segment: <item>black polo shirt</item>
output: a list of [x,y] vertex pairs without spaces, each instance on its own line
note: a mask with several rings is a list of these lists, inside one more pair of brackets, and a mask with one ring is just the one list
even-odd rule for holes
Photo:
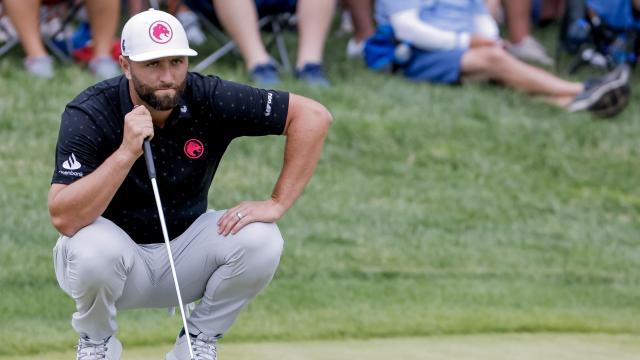
[[[163,128],[155,127],[151,143],[157,174],[157,179],[170,239],[181,235],[196,218],[207,210],[207,194],[220,160],[231,140],[240,136],[257,136],[283,133],[288,110],[289,93],[259,89],[223,80],[214,76],[205,76],[195,73],[188,73],[186,87],[181,103],[174,109]],[[87,89],[67,105],[62,117],[57,146],[52,183],[69,184],[91,173],[120,146],[123,138],[124,116],[133,109],[126,77],[121,76],[97,84]],[[143,155],[135,163],[102,216],[112,221],[124,230],[136,243],[157,243],[163,240],[153,193]]]

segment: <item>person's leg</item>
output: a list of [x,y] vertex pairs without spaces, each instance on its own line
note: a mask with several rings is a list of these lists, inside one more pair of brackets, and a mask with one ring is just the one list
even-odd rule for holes
[[531,35],[531,20],[532,0],[504,0],[507,24],[509,36],[509,50],[512,54],[521,59],[536,62],[545,65],[551,65],[555,62],[547,53],[545,48]]
[[[75,300],[77,311],[73,316],[72,325],[79,334],[94,339],[103,339],[114,334],[116,327],[115,317],[118,310],[141,308],[174,306],[178,304],[175,288],[165,245],[161,243],[138,245],[122,230],[112,222],[102,217],[70,238],[62,237],[54,249],[54,262],[58,281],[62,289]],[[223,211],[205,213],[195,221],[184,234],[171,241],[179,284],[185,304],[202,299],[189,319],[189,331],[218,337],[227,331],[246,304],[270,282],[278,265],[283,246],[283,240],[276,224],[256,223],[248,225],[235,235],[224,237],[217,233],[217,221]]]
[[251,70],[258,65],[267,63],[271,60],[262,41],[258,24],[258,16],[255,4],[252,0],[213,0],[216,15],[225,30],[236,43],[243,57],[247,69]]
[[39,23],[39,18],[40,0],[4,0],[3,4],[10,19],[16,30],[27,58],[48,56],[41,38]]
[[[276,224],[258,223],[249,224],[235,235],[223,236],[217,233],[217,221],[224,211],[203,213],[180,237],[170,241],[184,305],[201,299],[200,303],[193,312],[188,320],[189,331],[193,334],[203,333],[212,337],[218,337],[229,329],[243,308],[252,299],[269,283],[275,272],[278,265],[283,246],[283,240]],[[138,250],[143,261],[139,266],[138,261],[128,274],[126,283],[116,304],[118,310],[150,307],[154,308],[176,306],[178,303],[165,244],[139,245]]]
[[323,54],[325,43],[333,15],[335,10],[336,0],[299,0],[297,6],[299,41],[296,68],[301,69],[305,64],[312,63],[322,63]]
[[[268,285],[276,271],[283,248],[283,239],[276,225],[268,223],[253,223],[246,226],[235,235],[223,236],[217,233],[217,222],[224,211],[207,212],[199,217],[186,232],[172,242],[176,264],[185,303],[202,298],[188,320],[189,331],[195,335],[203,333],[211,337],[219,337],[229,329],[243,308],[263,289]],[[173,286],[170,279],[160,280],[158,287],[169,288]]]
[[[252,223],[240,230],[236,235],[220,236],[217,230],[217,222],[224,211],[205,213],[195,221],[184,234],[172,241],[172,245],[181,289],[185,303],[201,298],[201,302],[196,307],[187,321],[193,345],[205,354],[215,355],[216,341],[222,337],[235,321],[241,311],[271,280],[277,268],[283,247],[282,237],[276,225],[269,223]],[[181,331],[172,350],[167,355],[166,359],[189,359],[186,331]],[[157,286],[161,291],[171,293],[169,279],[159,279]]]
[[[87,337],[94,340],[100,340],[113,335],[116,330],[116,302],[123,293],[125,283],[135,263],[144,263],[139,257],[136,249],[136,245],[129,236],[112,222],[103,218],[98,218],[95,222],[87,226],[71,237],[61,237],[54,249],[54,264],[59,285],[76,302],[76,310],[72,318],[72,327],[83,337]],[[142,267],[138,267],[138,271],[144,271]]]
[[87,0],[86,5],[92,31],[93,53],[94,57],[111,56],[111,50],[119,20],[120,4],[120,0]]
[[373,20],[373,4],[372,0],[342,0],[351,15],[352,20],[354,27],[354,31],[353,38],[358,42],[362,42],[372,35],[375,31],[375,26]]
[[532,5],[532,0],[504,0],[504,5],[510,43],[511,42],[515,44],[519,43],[527,37],[530,33],[531,20],[530,20]]
[[99,79],[106,79],[120,75],[120,68],[111,55],[112,46],[119,20],[119,14],[120,0],[90,0],[85,2],[92,32],[93,54],[92,60],[89,63],[89,69]]
[[373,4],[372,0],[343,0],[343,3],[349,12],[351,20],[354,29],[352,38],[348,42],[346,50],[347,56],[349,58],[353,58],[362,57],[366,40],[375,33],[375,27],[373,19]]
[[564,80],[544,70],[528,64],[517,59],[499,47],[482,47],[469,49],[463,56],[461,62],[461,76],[483,76],[502,83],[512,88],[530,93],[564,100],[571,99],[584,90],[584,84]]
[[564,10],[566,6],[565,4],[565,0],[543,0],[541,9],[540,14],[540,21],[547,21],[561,18],[563,14]]

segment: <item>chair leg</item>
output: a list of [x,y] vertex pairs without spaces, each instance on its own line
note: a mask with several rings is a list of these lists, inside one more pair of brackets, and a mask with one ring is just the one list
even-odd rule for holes
[[279,19],[278,19],[274,21],[273,20],[272,25],[273,35],[275,39],[276,44],[282,64],[283,70],[288,73],[292,73],[292,69],[288,53],[284,39],[281,25]]
[[8,52],[19,43],[17,37],[13,37],[7,41],[4,45],[0,47],[0,57],[7,53]]
[[206,58],[197,64],[192,70],[196,72],[200,72],[228,53],[233,50],[236,46],[235,42],[230,41],[224,45]]

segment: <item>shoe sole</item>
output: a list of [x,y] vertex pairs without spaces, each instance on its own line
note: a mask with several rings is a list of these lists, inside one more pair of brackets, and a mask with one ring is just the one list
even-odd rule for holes
[[[619,89],[618,93],[614,95],[614,90],[604,95],[590,110],[593,114],[601,118],[610,118],[614,117],[623,111],[629,104],[631,95],[630,87],[626,86]],[[608,105],[600,109],[596,108],[600,102],[604,102]]]
[[579,111],[586,110],[598,103],[604,96],[614,90],[619,89],[627,85],[629,78],[630,74],[628,69],[624,69],[619,79],[608,83],[604,85],[593,94],[595,95],[587,99],[586,99],[572,103],[569,108],[569,112],[574,112]]

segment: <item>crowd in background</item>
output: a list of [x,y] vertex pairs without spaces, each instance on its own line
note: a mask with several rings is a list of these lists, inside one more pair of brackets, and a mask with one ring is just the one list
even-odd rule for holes
[[[579,38],[580,33],[599,30],[589,16],[597,16],[617,6],[622,9],[614,14],[615,18],[630,17],[629,27],[633,29],[639,18],[640,0],[315,0],[168,0],[159,4],[176,16],[184,26],[191,44],[196,47],[205,43],[210,35],[202,23],[205,18],[229,36],[237,46],[251,81],[259,87],[272,87],[279,83],[281,69],[271,56],[263,42],[259,20],[264,14],[291,13],[297,30],[297,50],[294,73],[297,78],[313,86],[329,87],[330,81],[325,71],[324,50],[334,16],[341,16],[341,31],[352,34],[345,51],[350,58],[364,57],[367,66],[373,70],[397,72],[414,81],[455,84],[478,79],[491,80],[525,92],[542,96],[552,103],[570,110],[596,110],[608,116],[616,114],[626,106],[629,90],[628,81],[630,68],[615,66],[636,63],[637,45],[631,51],[626,43],[622,60],[607,52],[616,50],[608,45],[591,58],[576,54],[583,62],[614,70],[605,76],[581,83],[563,79],[544,68],[554,64],[554,59],[532,33],[534,25],[571,20],[570,24],[561,26],[570,39]],[[75,16],[82,24],[74,29],[60,32],[73,40],[66,49],[77,62],[83,62],[99,80],[120,74],[117,58],[119,54],[118,29],[123,13],[127,18],[158,2],[143,0],[85,0]],[[54,76],[54,63],[41,34],[59,25],[64,15],[42,10],[62,7],[68,10],[80,0],[3,0],[0,22],[0,41],[9,39],[13,35],[18,38],[24,52],[24,69],[35,77],[50,78]],[[580,14],[576,20],[567,15],[567,11]],[[498,30],[501,24],[505,30],[505,38]],[[588,21],[579,23],[585,13]],[[605,8],[598,8],[598,3],[605,3]]]

